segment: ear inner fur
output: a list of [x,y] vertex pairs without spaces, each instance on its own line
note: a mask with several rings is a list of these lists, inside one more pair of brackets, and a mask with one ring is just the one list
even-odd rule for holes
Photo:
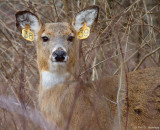
[[72,24],[75,29],[75,30],[79,31],[80,28],[83,27],[84,22],[88,23],[87,24],[87,26],[91,27],[91,25],[95,22],[97,22],[98,18],[99,11],[99,7],[97,6],[93,6],[86,8],[77,13],[75,17],[74,18],[73,17]]
[[36,33],[36,35],[39,31],[42,25],[42,23],[40,19],[39,19],[37,15],[33,14],[32,12],[26,11],[20,11],[18,12],[17,12],[15,16],[16,16],[16,24],[17,28],[22,29],[23,28],[24,29],[26,24],[30,25],[30,29]]

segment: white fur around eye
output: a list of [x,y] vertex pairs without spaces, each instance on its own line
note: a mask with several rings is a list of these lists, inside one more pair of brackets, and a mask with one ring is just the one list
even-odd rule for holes
[[95,20],[98,16],[98,11],[95,9],[89,9],[87,10],[86,10],[79,12],[75,18],[75,24],[73,25],[76,30],[79,31],[80,28],[83,27],[83,23],[86,22],[87,26],[90,27],[91,27],[91,26],[94,22]]

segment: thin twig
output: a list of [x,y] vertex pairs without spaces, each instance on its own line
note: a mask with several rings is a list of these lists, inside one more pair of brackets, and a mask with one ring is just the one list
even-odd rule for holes
[[144,56],[144,57],[138,64],[135,68],[134,70],[135,72],[138,68],[139,70],[139,68],[141,65],[146,59],[146,58],[150,56],[156,52],[160,49],[160,47],[157,48],[151,52]]
[[108,102],[109,101],[114,104],[117,104],[117,102],[115,102],[104,96],[101,97],[105,98]]

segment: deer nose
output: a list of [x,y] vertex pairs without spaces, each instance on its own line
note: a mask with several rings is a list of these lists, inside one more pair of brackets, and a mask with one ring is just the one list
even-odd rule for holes
[[67,60],[67,53],[61,48],[59,48],[52,53],[52,58],[54,58],[54,61],[59,62],[63,62]]

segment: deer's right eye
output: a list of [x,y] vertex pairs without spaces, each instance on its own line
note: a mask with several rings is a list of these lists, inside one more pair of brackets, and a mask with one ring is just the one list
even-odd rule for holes
[[67,41],[72,42],[75,37],[73,36],[69,36],[67,40]]
[[43,36],[42,38],[44,43],[45,42],[46,42],[50,39],[46,36]]

